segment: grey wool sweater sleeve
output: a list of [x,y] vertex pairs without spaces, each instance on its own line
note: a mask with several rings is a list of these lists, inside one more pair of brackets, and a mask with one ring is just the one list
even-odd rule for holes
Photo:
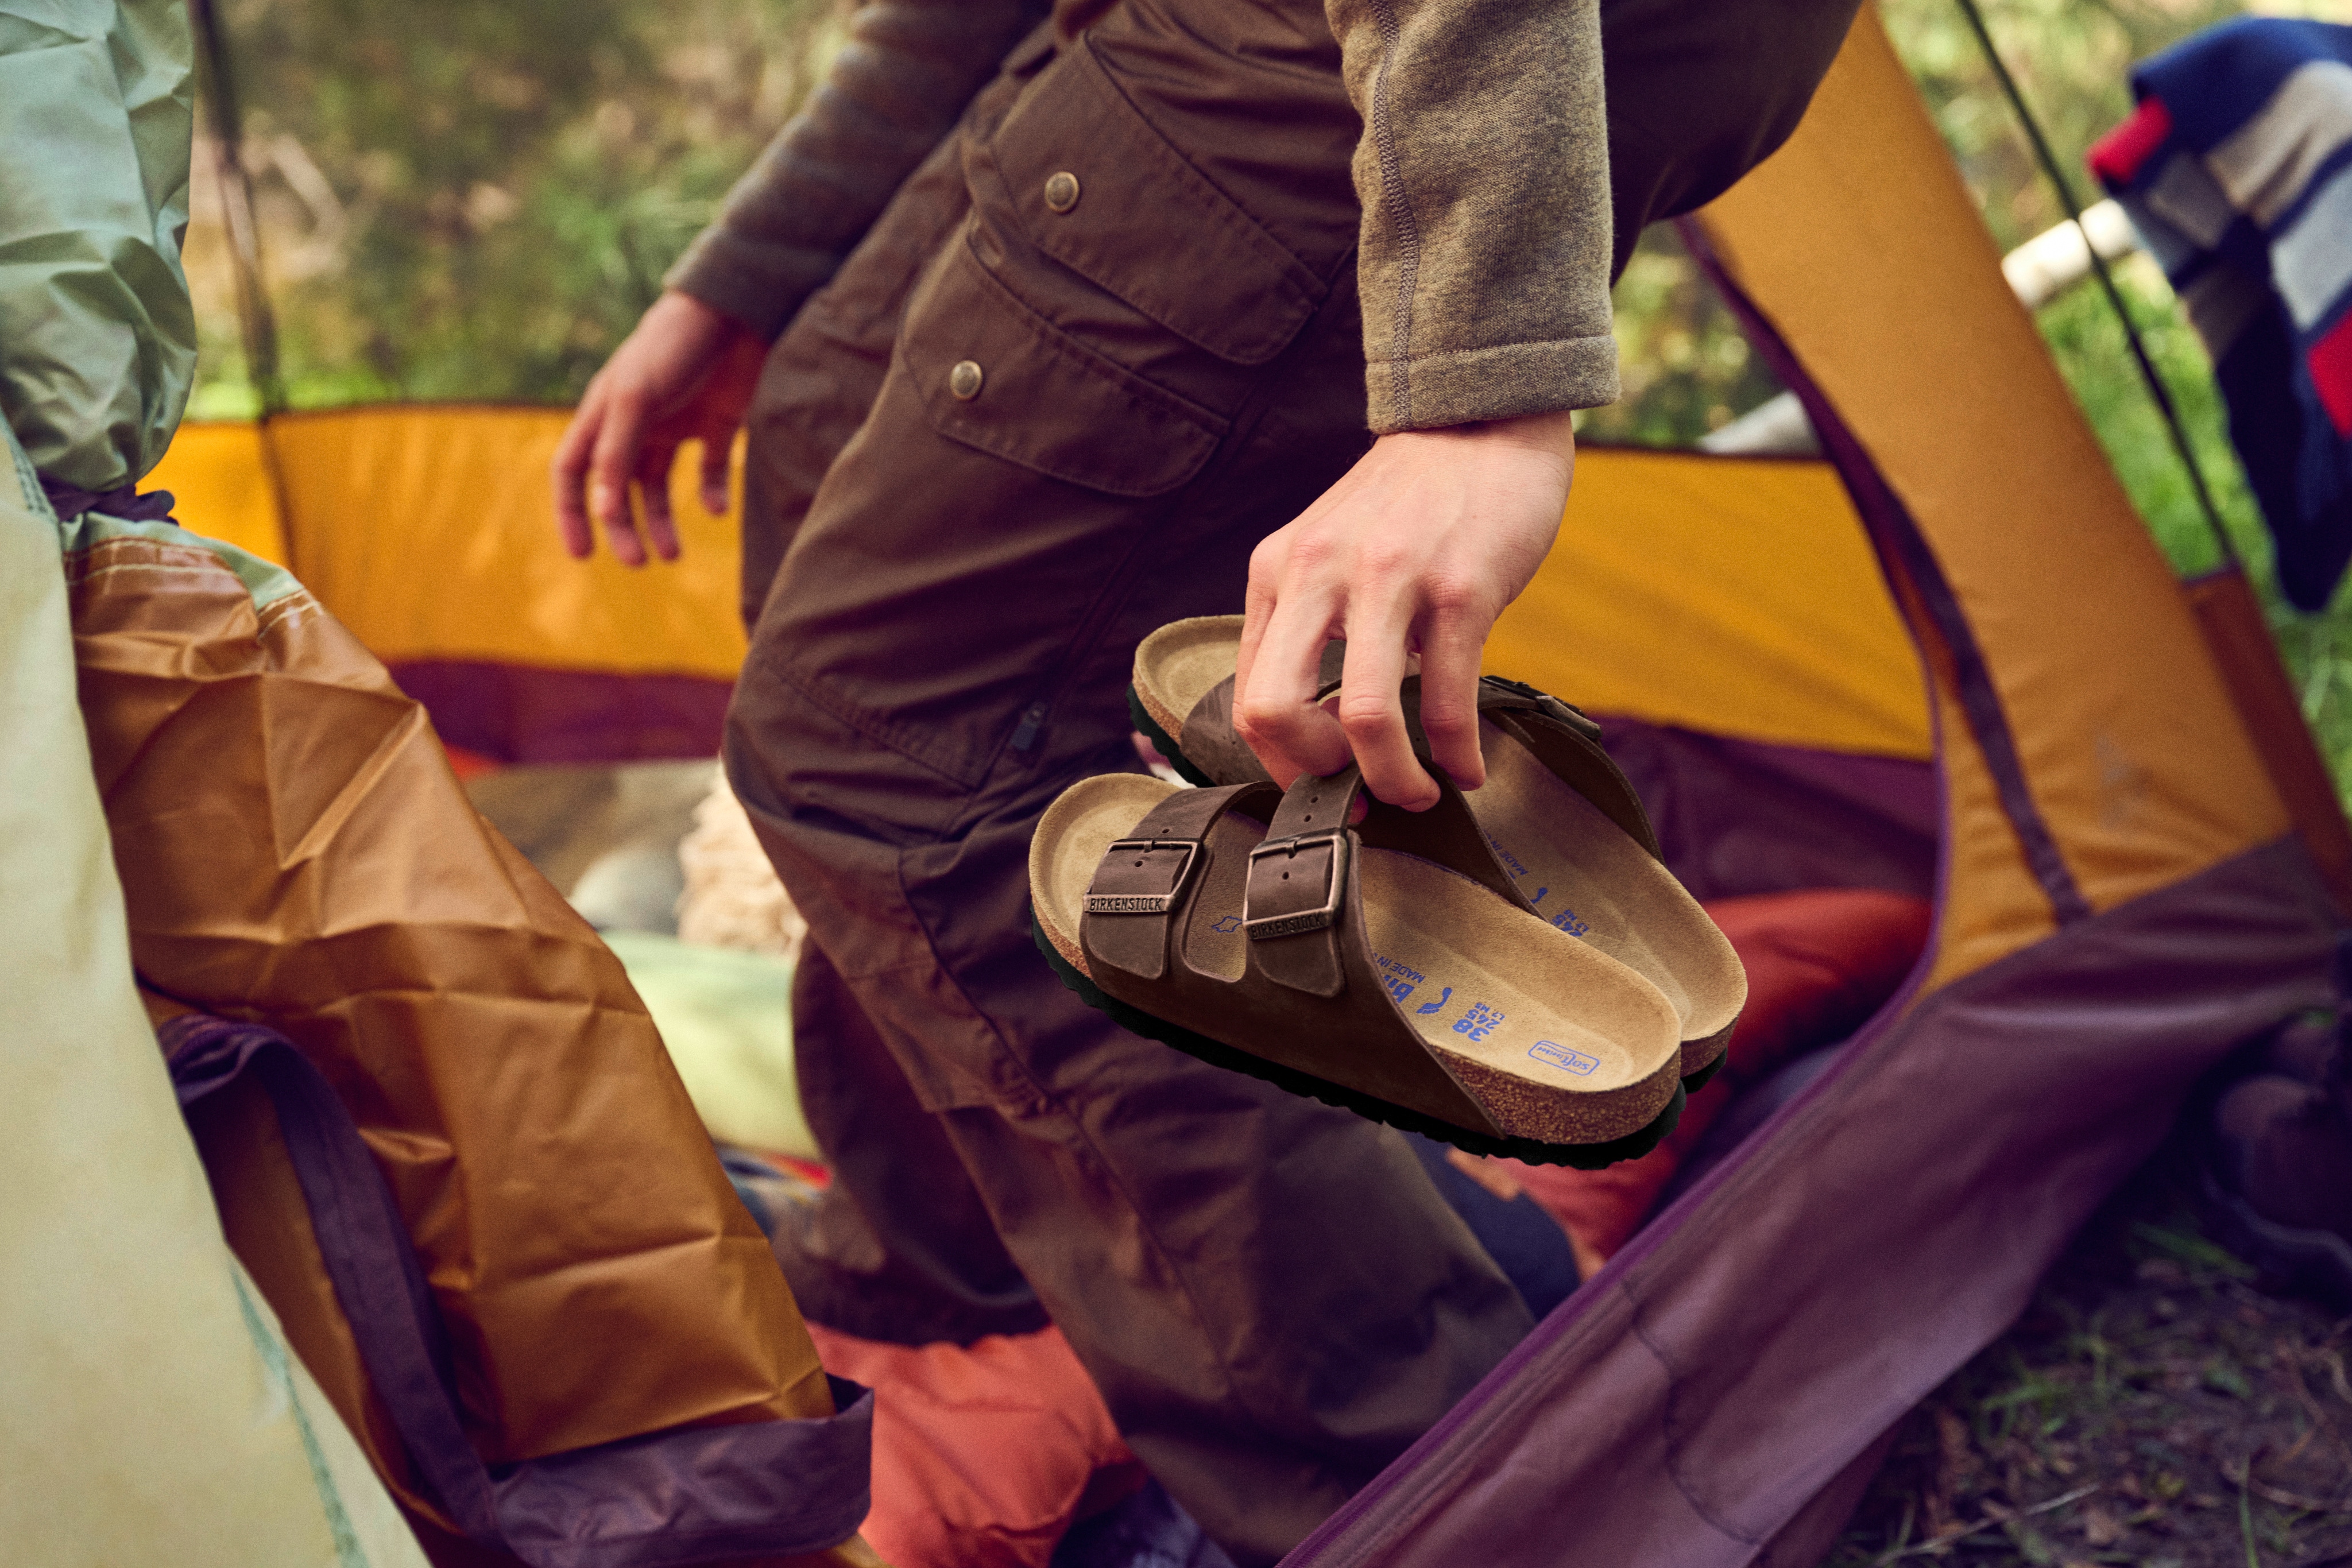
[[1370,427],[1377,434],[1605,404],[1619,395],[1610,298],[1611,204],[1598,0],[1325,0],[1328,17],[1341,47],[1346,89],[1366,123],[1352,170],[1363,209],[1359,271],[1364,320]]
[[848,40],[805,109],[786,125],[730,193],[721,213],[670,270],[664,282],[773,340],[810,294],[828,280],[872,225],[900,184],[950,129],[1014,44],[1049,13],[1046,0],[867,0],[850,14]]

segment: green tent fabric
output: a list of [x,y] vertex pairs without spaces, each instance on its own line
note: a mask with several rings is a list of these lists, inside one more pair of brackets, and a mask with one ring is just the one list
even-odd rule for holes
[[195,321],[178,254],[187,218],[194,95],[190,29],[181,0],[0,0],[0,145],[19,153],[0,160],[0,412],[43,476],[100,493],[134,483],[160,460],[185,405],[194,370]]
[[800,1108],[793,1064],[789,1001],[793,967],[786,960],[766,955],[696,946],[649,932],[607,931],[603,936],[651,1013],[705,1127],[716,1140],[814,1161],[823,1158]]

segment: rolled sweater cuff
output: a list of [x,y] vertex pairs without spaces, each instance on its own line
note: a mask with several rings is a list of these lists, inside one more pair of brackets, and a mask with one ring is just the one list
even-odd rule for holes
[[764,340],[773,341],[809,296],[829,280],[842,257],[830,248],[755,242],[718,223],[704,231],[666,275],[663,283],[748,326]]
[[1587,337],[1509,344],[1403,359],[1376,360],[1367,363],[1368,423],[1375,434],[1605,405],[1619,397],[1618,345],[1611,333]]

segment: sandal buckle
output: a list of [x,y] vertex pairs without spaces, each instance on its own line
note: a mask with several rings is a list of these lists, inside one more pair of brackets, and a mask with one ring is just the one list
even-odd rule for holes
[[1595,741],[1601,739],[1603,733],[1601,727],[1580,709],[1528,684],[1507,677],[1486,675],[1481,681],[1531,701],[1538,709],[1555,721]]
[[1106,867],[1112,857],[1121,853],[1149,854],[1163,851],[1181,851],[1181,856],[1164,893],[1114,892],[1101,893],[1089,890],[1085,898],[1084,912],[1090,915],[1163,915],[1171,912],[1200,863],[1200,843],[1193,840],[1129,839],[1114,841],[1105,852]]
[[[1335,828],[1311,831],[1263,841],[1250,852],[1250,875],[1244,888],[1244,930],[1252,941],[1265,940],[1325,929],[1336,924],[1345,887],[1349,844],[1343,831]],[[1301,850],[1327,849],[1325,896],[1319,907],[1264,915],[1251,915],[1251,895],[1256,883],[1259,862],[1277,856],[1295,861]]]

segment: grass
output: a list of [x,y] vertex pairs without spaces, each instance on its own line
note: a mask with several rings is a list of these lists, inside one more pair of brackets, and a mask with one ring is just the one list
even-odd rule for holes
[[1899,1427],[1891,1454],[1827,1562],[1829,1568],[1882,1568],[1899,1562],[2066,1568],[2126,1563],[2147,1568],[2303,1568],[2352,1564],[2352,1319],[2337,1321],[2309,1301],[2263,1293],[2254,1269],[2207,1237],[2199,1218],[2187,1156],[2176,1147],[2162,1154],[2110,1200],[2042,1284],[2019,1322],[1931,1396]]

